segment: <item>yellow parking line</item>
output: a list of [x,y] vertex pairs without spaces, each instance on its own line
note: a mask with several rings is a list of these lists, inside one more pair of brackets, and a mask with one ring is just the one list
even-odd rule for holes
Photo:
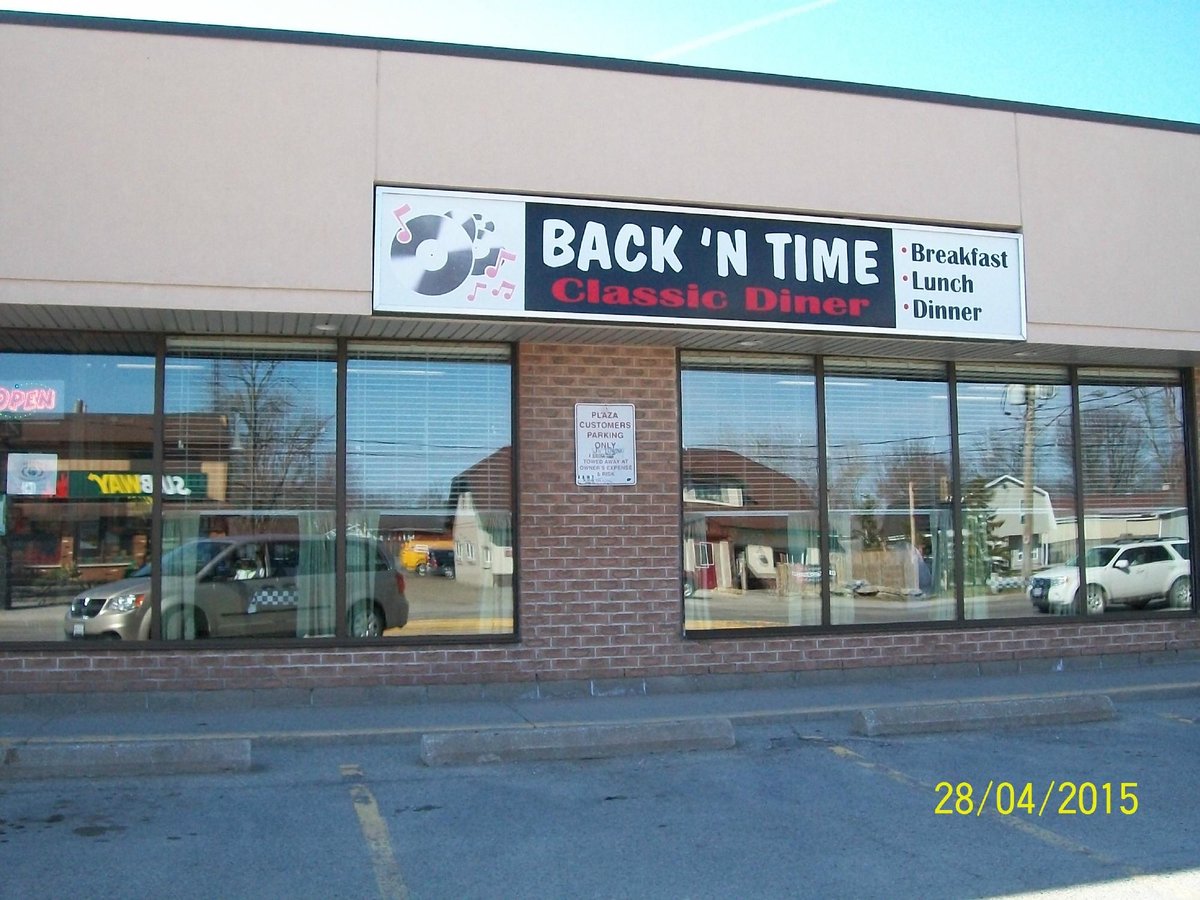
[[363,773],[358,765],[341,765],[340,770],[343,778],[350,782],[350,792],[360,827],[367,844],[380,896],[384,900],[407,900],[409,895],[393,851],[388,826],[380,813],[374,797],[363,781]]

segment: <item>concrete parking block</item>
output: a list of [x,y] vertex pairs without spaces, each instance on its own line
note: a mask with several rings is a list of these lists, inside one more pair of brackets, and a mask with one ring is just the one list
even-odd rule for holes
[[245,771],[251,768],[251,742],[247,739],[174,739],[0,742],[0,778],[71,777],[89,777],[103,775],[126,775],[173,774]]
[[852,715],[851,729],[854,733],[872,736],[1020,727],[1110,720],[1116,717],[1115,707],[1107,695],[1081,694],[1064,696],[904,705],[862,709]]
[[735,745],[733,724],[728,718],[704,718],[695,720],[613,724],[593,724],[424,734],[421,741],[421,759],[428,765],[463,765],[530,760],[576,759],[604,758],[628,754],[731,748]]

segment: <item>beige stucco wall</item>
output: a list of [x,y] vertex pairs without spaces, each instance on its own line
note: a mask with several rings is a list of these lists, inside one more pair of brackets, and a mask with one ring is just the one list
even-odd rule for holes
[[1133,346],[1172,347],[1200,350],[1200,325],[1195,314],[1197,281],[1192,269],[1200,257],[1200,135],[1023,115],[1019,120],[1021,220],[1025,236],[1027,289],[1032,336],[1049,341],[1103,345],[1125,333]]
[[[350,302],[369,313],[376,62],[375,53],[277,44],[0,25],[0,247],[0,279],[46,280],[55,299],[87,296],[89,283],[131,285],[118,296],[157,304],[155,285],[180,285],[193,289],[173,292],[177,302],[259,304],[268,309]],[[196,288],[238,288],[238,297]]]
[[370,313],[372,185],[384,183],[652,201],[1017,229],[1025,234],[1030,341],[1182,349],[1200,354],[1200,327],[1189,313],[1190,262],[1200,256],[1200,134],[783,86],[396,51],[3,24],[0,32],[0,303],[48,303]]
[[380,60],[380,120],[377,176],[381,181],[603,197],[674,201],[740,209],[751,208],[1009,226],[1018,225],[1015,119],[1008,114],[773,86],[507,62],[386,54]]

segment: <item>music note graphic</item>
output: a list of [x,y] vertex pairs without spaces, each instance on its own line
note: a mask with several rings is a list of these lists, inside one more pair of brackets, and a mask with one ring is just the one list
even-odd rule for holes
[[[474,301],[480,288],[487,288],[487,282],[481,281],[476,281],[475,285],[466,299],[469,301]],[[496,294],[496,290],[491,293]]]
[[412,234],[405,223],[403,218],[411,211],[411,207],[408,203],[403,205],[394,210],[394,214],[401,225],[396,235],[396,242],[403,244],[407,244],[412,238]]
[[505,262],[515,260],[516,254],[501,248],[496,263],[485,268],[485,274],[490,278],[496,278]]
[[517,284],[504,280],[500,286],[492,290],[493,296],[499,296],[503,291],[503,300],[511,300]]

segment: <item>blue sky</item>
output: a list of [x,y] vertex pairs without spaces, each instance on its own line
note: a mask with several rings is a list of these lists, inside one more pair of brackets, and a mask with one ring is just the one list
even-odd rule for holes
[[739,0],[735,3],[706,0],[395,0],[196,0],[11,0],[11,9],[338,33],[556,52],[876,84],[1200,124],[1200,0],[807,0]]

